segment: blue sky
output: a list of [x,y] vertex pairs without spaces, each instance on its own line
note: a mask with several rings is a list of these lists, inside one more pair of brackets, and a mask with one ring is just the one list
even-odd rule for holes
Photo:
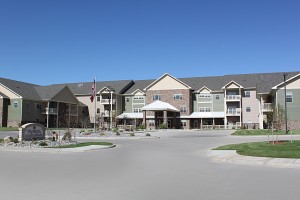
[[44,85],[56,83],[91,81],[96,76],[98,81],[104,80],[145,79],[157,78],[167,72],[177,77],[192,77],[267,72],[300,71],[300,1],[282,0],[173,0],[19,0],[0,0],[0,77],[7,78]]

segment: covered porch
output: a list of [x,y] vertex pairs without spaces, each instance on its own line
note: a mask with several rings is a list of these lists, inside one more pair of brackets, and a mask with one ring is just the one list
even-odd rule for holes
[[[181,124],[179,116],[180,116],[180,111],[170,104],[168,103],[157,100],[157,101],[154,102],[146,106],[141,109],[143,112],[143,123],[146,127],[148,129],[157,129],[176,128],[181,128]],[[155,118],[151,117],[152,118],[147,117],[147,112],[153,112]]]
[[223,112],[194,112],[189,116],[191,123],[191,128],[194,129],[225,129],[226,127],[224,120],[225,118],[225,113]]

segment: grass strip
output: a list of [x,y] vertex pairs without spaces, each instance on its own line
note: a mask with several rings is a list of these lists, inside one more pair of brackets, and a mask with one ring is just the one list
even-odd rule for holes
[[0,127],[0,131],[19,131],[19,129],[14,127]]
[[232,144],[219,147],[214,149],[215,150],[236,150],[237,153],[241,155],[251,156],[262,157],[283,158],[300,158],[300,140],[294,140],[292,144],[290,141],[280,141],[274,144],[274,146],[272,142],[268,143],[267,141],[263,142],[256,142],[237,144]]
[[[270,135],[272,134],[272,130],[262,129],[249,130],[247,129],[243,129],[235,131],[232,135],[239,136],[245,136],[262,135],[266,135],[270,134]],[[286,135],[285,132],[285,130],[277,130],[279,131],[274,131],[274,135]],[[300,130],[292,130],[292,134],[294,135],[298,135],[300,134]],[[290,135],[290,132],[289,133]]]

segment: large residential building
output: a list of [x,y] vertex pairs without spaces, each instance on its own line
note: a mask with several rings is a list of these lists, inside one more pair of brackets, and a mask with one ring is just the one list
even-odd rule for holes
[[177,78],[169,74],[165,74],[155,80],[142,80],[104,81],[96,83],[96,103],[90,101],[92,82],[63,84],[46,86],[41,86],[0,78],[0,126],[17,126],[29,122],[39,122],[44,124],[48,127],[58,127],[64,124],[80,126],[96,122],[105,128],[126,124],[137,127],[143,124],[149,129],[155,129],[160,127],[190,129],[219,128],[264,128],[269,121],[270,114],[285,107],[285,99],[287,104],[288,122],[289,129],[300,129],[300,72],[287,72],[286,77],[286,82],[284,82],[284,73],[270,73],[231,75],[209,77]]

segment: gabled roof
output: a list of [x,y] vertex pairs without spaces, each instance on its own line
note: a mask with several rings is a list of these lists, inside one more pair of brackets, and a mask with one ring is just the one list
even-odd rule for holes
[[198,92],[200,92],[205,89],[211,92],[211,91],[208,87],[204,86],[197,91]]
[[[286,80],[287,85],[290,81],[291,81],[298,78],[299,76],[300,78],[300,73]],[[277,89],[284,86],[284,81],[279,84],[273,87],[272,89]],[[286,75],[288,75],[287,73]]]
[[222,89],[224,89],[228,87],[228,86],[232,84],[236,85],[240,88],[243,88],[243,86],[239,84],[233,80],[231,81],[222,87]]
[[41,99],[36,90],[35,89],[35,88],[37,85],[32,84],[19,81],[7,79],[5,78],[0,78],[0,84],[4,85],[6,87],[14,93],[19,96],[25,99],[34,100],[39,100]]
[[131,94],[134,95],[139,92],[145,94],[145,92],[141,91],[143,90],[137,89]]
[[167,73],[165,73],[165,74],[153,82],[145,88],[143,89],[145,90],[149,89],[151,87],[161,80],[167,76],[168,76],[177,81],[183,85],[190,89],[191,87],[182,81],[178,79]]
[[36,86],[35,88],[42,100],[50,100],[61,91],[66,87],[68,86],[64,85],[52,85],[50,86]]
[[156,80],[153,79],[149,79],[151,80],[138,80],[134,81],[134,85],[131,85],[133,86],[129,88],[124,94],[132,95],[132,93],[133,93],[137,90],[141,90],[141,91],[150,84],[154,81]]
[[97,89],[98,90],[97,94],[103,92],[105,90],[111,91],[114,92],[115,91],[114,88],[113,88],[110,86],[106,86],[104,87],[99,90]]

